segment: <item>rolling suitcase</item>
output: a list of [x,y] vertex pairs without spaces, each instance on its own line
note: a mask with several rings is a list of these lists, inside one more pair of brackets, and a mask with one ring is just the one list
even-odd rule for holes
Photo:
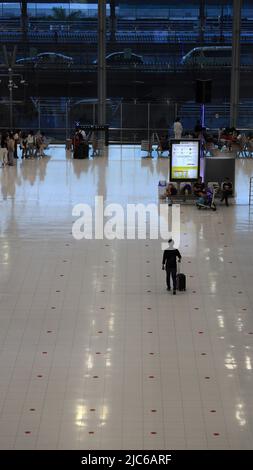
[[177,290],[180,291],[186,291],[186,276],[182,273],[180,271],[180,264],[179,264],[177,277],[176,278],[176,282]]

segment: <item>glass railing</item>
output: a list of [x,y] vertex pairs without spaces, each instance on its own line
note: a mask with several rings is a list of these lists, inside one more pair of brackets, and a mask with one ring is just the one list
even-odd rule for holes
[[[176,116],[180,116],[185,132],[192,134],[197,121],[200,117],[200,105],[190,102],[147,103],[143,104],[126,103],[116,100],[108,100],[106,121],[110,128],[109,139],[111,143],[134,143],[138,144],[143,140],[156,139],[156,133],[159,137],[164,134],[173,135],[172,128]],[[62,98],[52,100],[48,99],[28,101],[19,103],[15,102],[10,107],[10,102],[0,103],[0,129],[10,130],[11,118],[13,122],[13,128],[25,131],[32,130],[36,132],[39,129],[45,132],[54,142],[63,142],[72,135],[77,122],[86,125],[97,124],[98,114],[98,103],[80,99],[72,100]],[[205,126],[211,132],[217,132],[217,129],[229,126],[230,108],[229,103],[218,103],[206,105],[205,112]],[[243,129],[246,133],[253,129],[253,101],[239,104],[238,128]]]

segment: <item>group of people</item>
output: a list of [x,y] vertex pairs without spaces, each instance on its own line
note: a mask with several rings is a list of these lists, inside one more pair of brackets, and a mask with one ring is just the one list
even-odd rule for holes
[[[205,199],[208,193],[208,189],[200,176],[200,178],[193,185],[193,187],[190,183],[186,183],[181,190],[181,194],[186,195],[190,194],[194,195],[197,199],[201,198]],[[233,185],[230,179],[227,176],[222,183],[220,189],[221,202],[225,201],[226,206],[229,206],[228,198],[232,196],[233,192]],[[176,186],[172,183],[168,183],[165,193],[165,197],[170,201],[172,196],[178,195],[178,190]]]
[[27,132],[22,132],[19,130],[15,131],[4,131],[0,133],[0,163],[2,167],[7,165],[14,166],[15,162],[18,158],[18,149],[22,150],[21,151],[21,159],[29,158],[32,159],[45,156],[44,152],[47,145],[46,138],[44,132],[38,132],[34,135],[33,131]]
[[[175,140],[186,139],[200,139],[203,145],[208,141],[210,137],[202,126],[199,120],[197,122],[195,126],[193,132],[188,130],[184,131],[183,126],[179,117],[177,117],[173,125],[173,132]],[[159,147],[161,152],[165,151],[170,149],[170,139],[169,134],[162,134],[159,138],[160,143]]]
[[[246,143],[250,151],[253,152],[253,133],[247,134],[249,135],[244,134],[234,127],[230,127],[220,128],[216,134],[210,133],[206,128],[202,126],[200,120],[197,121],[193,130],[191,131],[183,129],[183,126],[179,117],[177,117],[174,122],[173,127],[174,138],[178,140],[183,139],[198,139],[202,142],[202,147],[204,151],[209,149],[210,145],[215,146],[219,149],[223,149],[232,150],[234,145],[235,148],[240,148],[242,141]],[[169,139],[168,135],[162,135],[160,139],[161,143],[161,151],[170,149],[168,145]]]
[[87,133],[82,129],[77,127],[73,136],[71,140],[72,140],[72,144],[74,153],[78,151],[78,148],[81,143],[83,143],[87,145],[89,145],[89,141],[90,142],[92,146],[93,154],[91,155],[95,156],[98,155],[98,139],[96,133],[93,131],[89,131],[91,132]]

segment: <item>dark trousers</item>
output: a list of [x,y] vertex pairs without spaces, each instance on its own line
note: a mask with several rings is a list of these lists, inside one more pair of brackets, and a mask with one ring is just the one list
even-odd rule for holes
[[232,191],[227,190],[223,190],[225,191],[222,191],[222,197],[221,201],[222,203],[224,199],[227,207],[228,205],[228,197],[232,195]]
[[173,290],[176,290],[176,279],[177,269],[175,268],[167,268],[166,271],[167,277],[166,275],[167,287],[170,288],[170,277],[172,277],[173,285]]
[[14,151],[14,158],[17,159],[18,157],[18,152],[17,154],[18,150],[18,146],[16,142],[15,144]]

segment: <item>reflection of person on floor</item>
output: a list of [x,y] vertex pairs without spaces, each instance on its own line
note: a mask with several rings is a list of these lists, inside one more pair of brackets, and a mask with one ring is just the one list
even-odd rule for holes
[[176,293],[176,286],[177,264],[177,257],[180,263],[182,256],[181,255],[178,249],[174,249],[174,242],[171,238],[168,242],[169,244],[169,248],[165,250],[163,254],[162,267],[163,270],[166,269],[166,273],[167,289],[169,291],[171,290],[170,281],[170,277],[172,277],[173,285],[173,295],[177,294]]
[[231,196],[232,196],[233,188],[233,187],[232,183],[228,177],[226,177],[224,182],[223,182],[221,186],[222,196],[221,201],[222,203],[225,199],[226,206],[229,206],[228,201],[228,197]]

